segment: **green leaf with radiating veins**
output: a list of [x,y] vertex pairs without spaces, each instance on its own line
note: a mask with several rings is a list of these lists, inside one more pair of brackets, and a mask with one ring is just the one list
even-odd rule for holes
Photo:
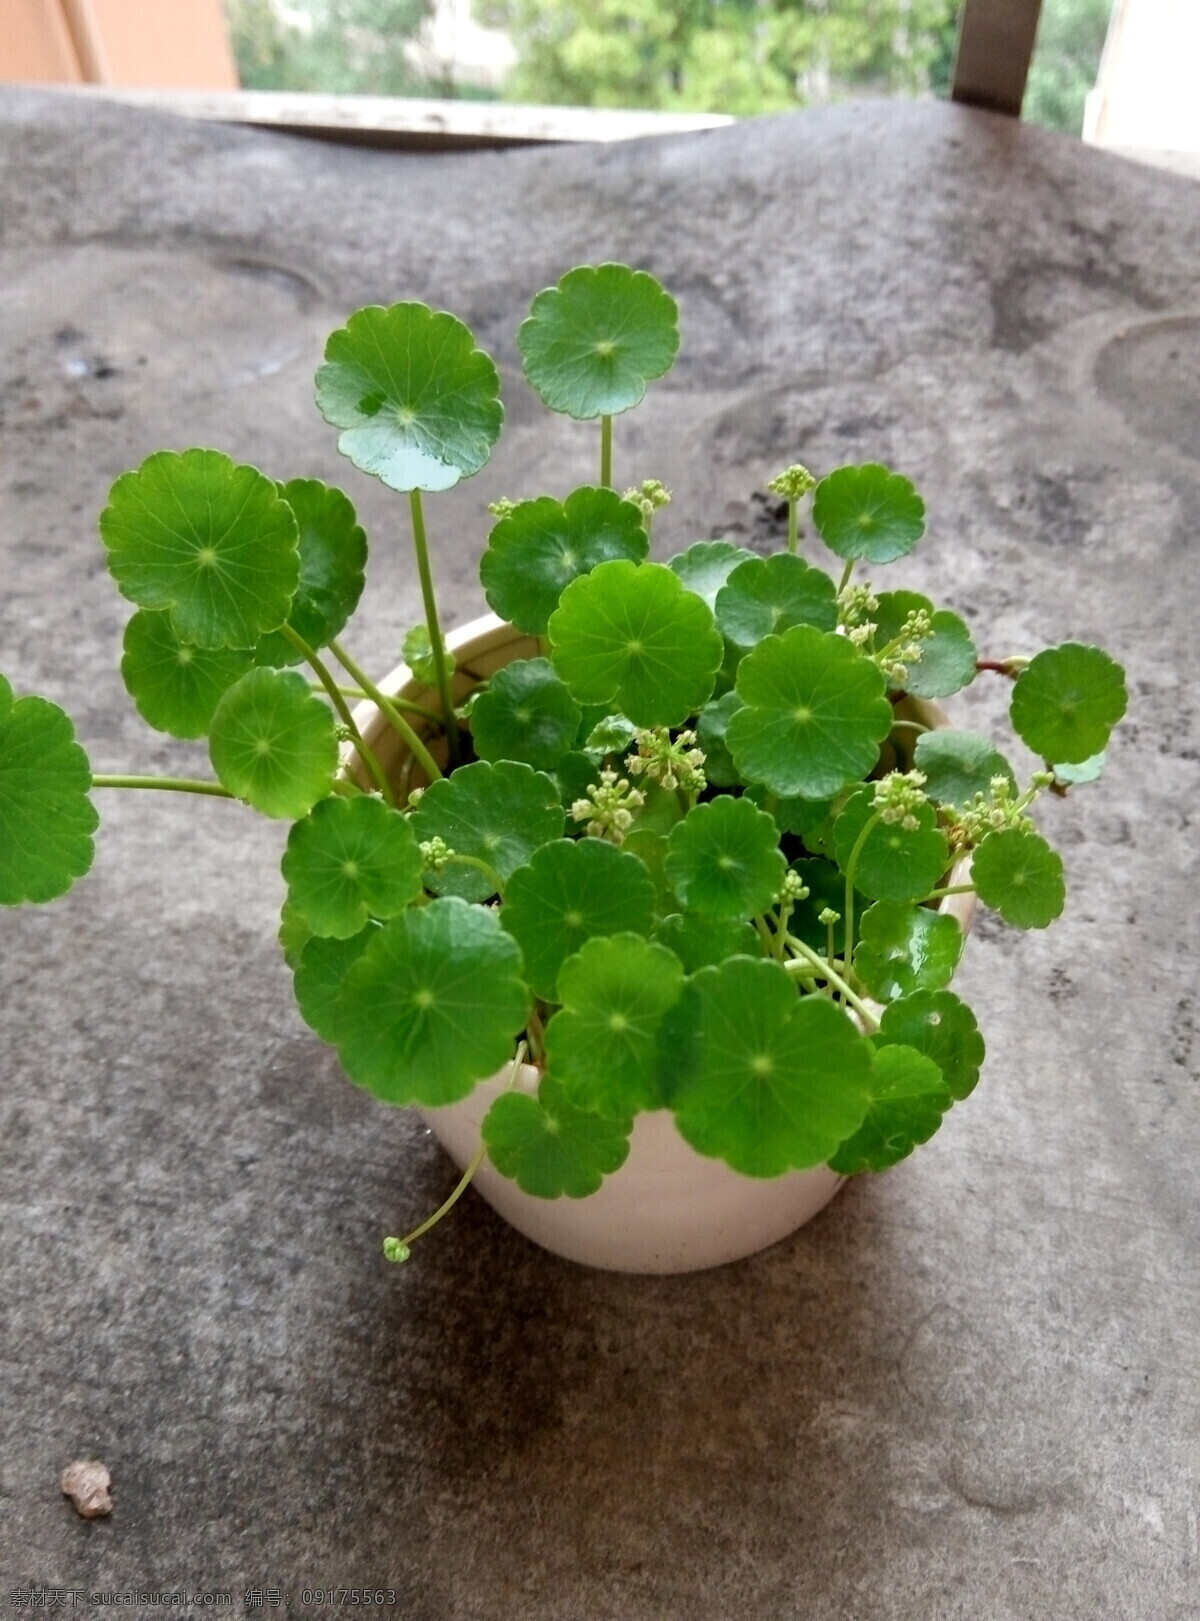
[[[296,517],[299,535],[300,578],[286,623],[312,648],[320,650],[338,637],[352,616],[364,589],[368,542],[349,498],[339,489],[313,479],[296,479],[277,487]],[[271,632],[260,641],[254,653],[257,663],[276,666],[294,665],[303,657],[282,632]]]
[[710,608],[714,610],[718,594],[734,570],[741,564],[754,558],[755,554],[745,548],[725,540],[699,541],[668,560],[668,565],[682,580],[686,588],[703,599]]
[[[479,761],[463,767],[427,788],[411,818],[412,829],[420,843],[440,837],[453,852],[485,861],[504,881],[542,846],[562,837],[566,821],[557,785],[551,777],[519,762],[503,761],[495,764]],[[456,895],[480,903],[496,893],[496,885],[487,874],[467,864],[451,861],[440,871],[427,874],[426,885],[436,893]]]
[[918,737],[914,753],[915,767],[925,775],[924,790],[931,800],[960,810],[970,806],[978,793],[987,797],[992,778],[1003,777],[1015,788],[1016,780],[1012,768],[986,736],[948,728],[925,732]]
[[208,649],[249,647],[287,620],[300,575],[297,519],[274,483],[252,467],[240,466],[218,450],[194,449],[180,453],[159,451],[114,483],[98,524],[110,571],[122,594],[142,608],[168,611],[179,640]]
[[925,505],[909,480],[879,464],[871,463],[837,469],[818,483],[813,498],[812,519],[826,546],[844,560],[864,559],[877,565],[890,562],[911,552],[925,531]]
[[488,602],[495,612],[528,634],[543,635],[565,587],[602,563],[620,559],[638,563],[647,557],[649,542],[640,510],[611,489],[583,486],[561,503],[548,496],[519,503],[493,527],[480,564],[480,577]]
[[645,866],[655,886],[655,908],[659,917],[678,911],[680,903],[672,888],[666,872],[666,860],[668,849],[666,834],[650,826],[634,826],[621,841],[621,848],[627,853],[636,856]]
[[778,832],[773,819],[747,799],[723,795],[697,805],[670,831],[666,874],[684,907],[699,914],[733,919],[753,917],[765,912],[778,896],[786,870],[786,861],[778,846]]
[[502,1175],[514,1180],[525,1193],[545,1199],[587,1197],[600,1189],[603,1178],[619,1169],[628,1155],[631,1120],[609,1118],[573,1105],[562,1086],[548,1075],[541,1080],[537,1097],[509,1090],[494,1100],[482,1123],[482,1136],[493,1164]]
[[648,936],[653,925],[655,893],[653,881],[641,860],[615,846],[593,838],[548,843],[535,853],[527,865],[514,872],[507,886],[501,921],[521,946],[530,983],[539,998],[557,1001],[557,982],[562,963],[580,951],[587,939],[627,932]]
[[329,425],[342,429],[337,448],[356,466],[397,491],[444,491],[480,470],[500,434],[503,418],[497,369],[489,356],[477,348],[471,330],[454,316],[415,302],[363,308],[329,338],[316,380],[317,404]]
[[935,1134],[954,1099],[936,1062],[913,1048],[898,1044],[879,1047],[875,1053],[868,1111],[860,1128],[840,1146],[829,1162],[832,1169],[843,1175],[885,1170],[906,1157]]
[[344,1068],[351,1079],[387,1102],[439,1107],[465,1097],[479,1080],[495,1074],[512,1057],[513,1041],[528,1020],[529,1000],[516,941],[501,928],[494,910],[448,897],[408,910],[383,925],[347,974],[336,1012],[337,1041]]
[[678,307],[657,280],[646,272],[612,263],[570,270],[555,287],[539,292],[516,336],[526,377],[548,407],[580,420],[622,413],[641,402],[648,382],[664,375],[674,362],[679,346]]
[[892,724],[892,708],[885,695],[886,681],[881,671],[845,638],[801,624],[763,641],[739,666],[736,688],[744,704],[727,723],[726,742],[744,781],[761,784],[781,796],[817,800],[830,797],[871,770]]
[[1041,835],[1031,830],[1006,828],[988,833],[973,853],[971,875],[980,899],[1012,925],[1022,928],[1045,928],[1060,915],[1066,902],[1062,859]]
[[703,770],[708,783],[712,786],[734,786],[740,782],[736,767],[725,742],[728,722],[734,712],[743,705],[737,691],[731,691],[705,705],[697,717],[697,742],[705,756]]
[[958,996],[947,990],[920,990],[894,1001],[883,1011],[879,1030],[872,1039],[876,1047],[897,1044],[913,1048],[936,1061],[955,1100],[965,1099],[976,1086],[985,1054],[984,1041],[972,1011]]
[[659,1086],[657,1037],[665,1014],[679,999],[685,978],[681,962],[670,950],[633,933],[591,939],[559,970],[558,995],[563,1007],[548,1022],[545,1033],[548,1071],[562,1086],[564,1095],[574,1106],[621,1118],[664,1105]]
[[213,716],[209,732],[209,752],[215,772],[225,788],[269,817],[296,820],[332,791],[338,760],[338,743],[334,717],[329,707],[311,692],[307,680],[296,672],[256,667],[225,692]]
[[289,889],[289,905],[305,919],[314,935],[346,938],[360,931],[371,916],[383,920],[399,913],[422,893],[424,861],[407,818],[370,795],[359,795],[352,799],[328,797],[292,827],[281,868]]
[[293,985],[299,1011],[308,1026],[325,1042],[336,1045],[338,1038],[338,1008],[346,975],[378,933],[381,926],[371,921],[357,934],[346,939],[312,936],[300,946],[293,970]]
[[477,698],[471,712],[471,731],[477,754],[485,761],[519,761],[539,770],[551,771],[574,745],[583,713],[548,660],[538,658],[518,661],[497,672]]
[[253,666],[255,654],[251,649],[205,649],[180,641],[168,612],[142,609],[135,613],[125,630],[120,674],[143,719],[154,728],[184,740],[206,735],[217,706],[225,692]]
[[964,945],[962,930],[954,917],[926,908],[879,900],[863,914],[860,924],[860,942],[854,954],[854,969],[871,997],[886,1003],[921,989],[936,990],[950,984]]
[[768,634],[781,632],[799,623],[833,632],[837,623],[836,586],[829,575],[792,554],[781,553],[765,558],[755,557],[736,566],[716,598],[715,615],[720,631],[739,648],[753,648]]
[[[911,815],[918,825],[912,830],[899,823],[877,822],[862,842],[854,869],[854,885],[872,900],[916,901],[927,895],[950,866],[949,844],[937,825],[937,813],[933,806],[927,803],[919,805]],[[834,854],[844,872],[863,831],[875,815],[873,787],[867,786],[851,795],[834,823]]]
[[723,654],[723,641],[704,602],[685,589],[678,577],[665,565],[614,561],[602,564],[567,587],[548,627],[554,665],[579,703],[613,703],[638,726],[679,725],[709,698]]
[[1104,771],[1107,760],[1107,753],[1103,750],[1083,761],[1075,763],[1054,763],[1052,767],[1057,783],[1067,786],[1081,785],[1098,780]]
[[667,947],[680,959],[687,973],[693,974],[702,967],[717,965],[734,956],[760,957],[763,953],[763,942],[754,927],[746,921],[717,918],[687,912],[668,914],[654,929],[654,939]]
[[[431,687],[436,686],[438,678],[431,637],[427,625],[422,622],[408,629],[402,639],[401,650],[403,662],[417,680]],[[444,647],[444,663],[448,678],[453,675],[457,667],[456,657],[450,649]]]
[[1082,762],[1106,748],[1112,728],[1124,715],[1127,703],[1124,670],[1102,649],[1077,643],[1068,643],[1038,653],[1018,677],[1011,696],[1010,715],[1014,729],[1031,750],[1049,760],[1066,764]]
[[99,819],[89,796],[92,778],[88,756],[75,739],[73,723],[60,707],[40,696],[14,697],[10,683],[0,674],[0,905],[47,902],[65,893],[92,865],[94,849],[92,836]]
[[871,619],[876,625],[874,648],[881,650],[898,637],[909,614],[920,609],[929,614],[933,628],[928,636],[914,639],[922,651],[920,660],[905,661],[908,673],[903,682],[893,684],[918,697],[931,698],[950,696],[970,684],[976,674],[977,650],[966,623],[958,615],[947,609],[935,609],[930,599],[910,590],[879,593],[877,608],[871,611]]
[[[599,761],[612,754],[623,755],[630,750],[637,727],[624,716],[617,714],[606,714],[590,727],[582,742],[583,750]],[[588,714],[595,713],[594,706],[589,706]]]
[[820,997],[799,998],[787,971],[778,963],[739,958],[699,971],[690,982],[697,1022],[694,1056],[670,1098],[680,1133],[698,1152],[722,1159],[744,1175],[768,1177],[826,1162],[842,1142],[859,1127],[866,1112],[872,1068],[870,1048],[840,1008]]

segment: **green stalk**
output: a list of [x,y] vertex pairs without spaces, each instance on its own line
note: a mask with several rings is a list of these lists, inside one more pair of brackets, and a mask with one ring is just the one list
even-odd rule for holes
[[503,899],[504,891],[504,882],[495,868],[481,858],[456,852],[453,852],[445,858],[447,861],[470,866],[483,873],[494,886],[497,894]]
[[411,726],[337,642],[329,643],[329,649],[337,660],[382,712],[407,745],[412,755],[423,767],[432,782],[440,779],[443,773],[421,739]]
[[456,765],[461,757],[461,746],[446,661],[445,647],[440,627],[429,556],[420,491],[415,489],[410,492],[413,536],[417,559],[427,627],[430,639],[437,686],[441,703],[451,765]]
[[[441,727],[441,716],[434,711],[423,706],[398,697],[393,697],[388,701],[399,710],[415,714],[437,726]],[[370,694],[359,687],[338,684],[338,690],[344,697],[360,701],[370,699]],[[313,690],[328,690],[314,683]]]
[[854,572],[856,560],[851,558],[846,564],[839,582],[838,591],[839,596],[849,584]]
[[798,549],[798,500],[789,498],[788,505],[788,535],[787,548],[789,553],[795,555]]
[[612,415],[601,415],[601,452],[600,483],[602,487],[612,488]]
[[179,778],[98,774],[91,777],[91,786],[97,788],[146,789],[193,793],[233,799],[237,797],[219,784],[197,780]]
[[975,893],[975,886],[972,882],[955,885],[947,886],[933,890],[916,904],[922,905],[931,900],[937,900],[949,896],[965,893]]
[[[796,936],[788,936],[788,945],[808,962],[820,977],[825,978],[857,1012],[871,1031],[879,1029],[879,1021],[869,1007],[834,969],[816,952]],[[804,972],[797,962],[784,964],[788,971],[800,975]]]
[[853,880],[858,859],[867,838],[881,820],[883,811],[877,811],[867,821],[855,842],[845,869],[844,942],[844,962],[848,973],[852,971],[854,915],[854,891]]
[[315,673],[349,734],[354,747],[388,804],[395,806],[395,798],[390,784],[375,753],[365,742],[333,677],[315,650],[289,624],[281,626],[284,635],[303,656]]
[[[409,1257],[411,1244],[430,1230],[453,1208],[473,1179],[487,1153],[486,1143],[481,1143],[480,1148],[472,1159],[453,1191],[432,1216],[402,1238],[388,1237],[383,1241],[383,1250],[386,1258],[396,1262],[406,1261]],[[510,1073],[508,1087],[510,1091],[515,1083],[526,1053],[526,1044],[523,1040],[518,1044]]]

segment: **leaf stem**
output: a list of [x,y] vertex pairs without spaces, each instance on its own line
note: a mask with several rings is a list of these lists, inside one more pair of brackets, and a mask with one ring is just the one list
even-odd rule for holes
[[[871,1031],[879,1029],[879,1021],[866,1003],[851,988],[842,976],[833,969],[830,964],[798,937],[788,935],[788,945],[810,963],[818,976],[824,978],[848,1001]],[[789,972],[803,974],[799,964],[794,961],[784,965]]]
[[855,568],[856,559],[850,559],[847,562],[839,582],[838,589],[838,596],[846,589],[849,584]]
[[386,717],[408,746],[412,754],[425,770],[431,781],[439,780],[443,773],[419,736],[393,705],[358,666],[337,641],[331,641],[328,649]]
[[[389,1237],[384,1240],[383,1247],[385,1256],[390,1260],[402,1262],[409,1258],[409,1248],[412,1243],[432,1229],[455,1205],[469,1186],[487,1153],[487,1142],[481,1142],[480,1148],[471,1160],[455,1188],[434,1214],[402,1238]],[[515,1083],[525,1056],[526,1044],[523,1040],[518,1044],[509,1075],[508,1090],[512,1088]]]
[[421,492],[415,488],[409,493],[414,545],[416,553],[427,627],[430,639],[437,686],[442,708],[451,764],[458,764],[461,757],[461,746],[446,661],[446,652],[439,621],[424,520]]
[[219,784],[199,780],[149,776],[96,774],[91,777],[91,786],[97,788],[152,789],[200,794],[231,799],[238,797]]
[[954,885],[946,886],[931,891],[916,905],[922,905],[931,900],[935,900],[962,893],[975,893],[975,886],[972,882]]
[[[440,727],[442,723],[440,714],[423,706],[395,696],[387,701],[399,710],[414,713]],[[370,699],[371,695],[361,688],[356,686],[338,685],[338,691],[345,697],[357,700]],[[328,690],[313,682],[313,691]]]
[[788,529],[787,548],[789,553],[795,555],[798,549],[798,501],[792,497],[788,502]]
[[854,877],[858,859],[866,840],[881,820],[883,812],[879,810],[872,815],[864,825],[853,847],[845,869],[844,934],[844,961],[848,972],[851,971],[853,959],[854,901]]
[[354,747],[388,804],[395,806],[395,797],[391,786],[375,753],[364,741],[349,708],[332,675],[316,651],[288,623],[280,627],[283,634],[301,654],[313,670],[347,730]]
[[504,882],[497,871],[483,859],[475,856],[451,852],[444,860],[473,867],[483,873],[495,887],[495,891],[503,900],[504,888]]
[[905,718],[893,717],[891,724],[892,729],[904,728],[913,730],[921,734],[932,730],[929,726],[923,723]]
[[612,488],[612,415],[601,415],[601,450],[600,481],[601,487]]

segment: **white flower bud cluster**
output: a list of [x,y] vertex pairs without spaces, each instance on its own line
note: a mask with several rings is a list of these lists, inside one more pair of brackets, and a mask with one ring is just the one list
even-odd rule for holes
[[503,498],[488,504],[487,510],[499,520],[508,517],[516,508],[517,503],[507,498]]
[[[946,830],[952,850],[956,852],[973,847],[990,832],[1006,829],[1029,831],[1034,829],[1034,821],[1024,812],[1030,796],[1017,800],[1012,782],[1005,776],[997,775],[990,780],[988,794],[977,793],[971,803],[959,811],[954,823]],[[1037,773],[1033,780],[1035,789],[1045,785],[1040,779],[1048,776],[1053,780],[1052,773]]]
[[841,914],[832,908],[827,906],[818,915],[818,922],[827,927],[832,927],[841,921]]
[[801,464],[791,464],[780,474],[768,482],[767,487],[770,492],[791,501],[799,501],[817,482],[815,476]]
[[650,729],[639,729],[633,734],[637,752],[626,757],[625,765],[632,776],[644,775],[670,792],[680,787],[687,792],[699,793],[706,785],[706,777],[702,769],[706,757],[703,751],[696,747],[696,733],[682,729],[673,740],[667,727],[657,727]]
[[577,821],[586,822],[585,832],[592,837],[605,838],[616,844],[621,843],[632,824],[634,812],[644,804],[644,796],[639,790],[632,788],[628,780],[617,776],[616,771],[607,768],[601,771],[599,783],[588,785],[588,797],[576,800],[571,807],[571,815]]
[[453,857],[454,852],[441,837],[436,836],[432,839],[420,843],[419,848],[427,868],[436,873],[441,872]]
[[[846,586],[837,596],[839,623],[845,627],[863,626],[869,615],[878,609],[879,603],[869,584],[852,584]],[[867,635],[873,634],[877,626],[870,624]]]
[[879,812],[883,822],[890,825],[898,825],[906,831],[917,831],[920,825],[916,812],[927,803],[927,797],[923,790],[926,778],[922,772],[914,770],[907,773],[891,772],[880,779],[875,785],[873,808]]
[[639,508],[644,518],[649,520],[656,510],[669,504],[672,494],[661,481],[654,479],[643,480],[640,486],[630,488],[623,492],[623,498]]
[[793,904],[808,898],[810,894],[810,888],[804,884],[799,874],[790,869],[785,874],[780,892],[777,897],[777,901],[784,904]]

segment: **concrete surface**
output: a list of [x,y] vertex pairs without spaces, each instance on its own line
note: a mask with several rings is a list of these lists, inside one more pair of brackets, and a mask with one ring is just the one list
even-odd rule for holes
[[[1195,1015],[1196,608],[1200,583],[1200,188],[1037,130],[945,106],[859,105],[654,143],[438,158],[374,154],[13,91],[0,98],[0,386],[3,390],[0,663],[17,684],[68,703],[98,770],[188,768],[203,754],[145,733],[115,672],[124,608],[105,577],[93,525],[111,479],[159,445],[217,444],[276,473],[345,479],[373,536],[375,581],[355,647],[386,664],[418,608],[401,503],[340,464],[309,397],[323,334],[359,302],[420,295],[472,320],[506,375],[510,431],[488,470],[431,507],[438,572],[460,621],[482,607],[471,564],[488,499],[565,488],[594,470],[591,431],[544,419],[520,384],[512,332],[531,295],[573,262],[625,256],[661,275],[683,303],[684,361],[617,436],[617,478],[661,475],[676,491],[659,544],[762,527],[753,494],[782,463],[888,459],[920,482],[934,516],[921,552],[894,573],[968,613],[988,654],[1097,637],[1130,665],[1132,706],[1105,783],[1046,810],[1072,883],[1067,917],[1045,936],[979,927],[960,979],[990,1039],[984,1082],[932,1144],[886,1177],[855,1181],[811,1227],[749,1263],[672,1281],[596,1275],[538,1253],[471,1198],[402,1272],[381,1261],[378,1241],[429,1212],[454,1179],[422,1128],[357,1093],[294,1013],[273,936],[282,832],[227,804],[107,794],[97,868],[62,902],[0,919],[3,1217],[0,1580],[8,1588],[211,1590],[277,1589],[299,1615],[303,1588],[391,1586],[405,1621],[1192,1621],[1200,1612]],[[115,1514],[84,1524],[58,1491],[64,1465],[91,1455],[112,1470]],[[1004,696],[993,690],[957,713],[984,720]]]

